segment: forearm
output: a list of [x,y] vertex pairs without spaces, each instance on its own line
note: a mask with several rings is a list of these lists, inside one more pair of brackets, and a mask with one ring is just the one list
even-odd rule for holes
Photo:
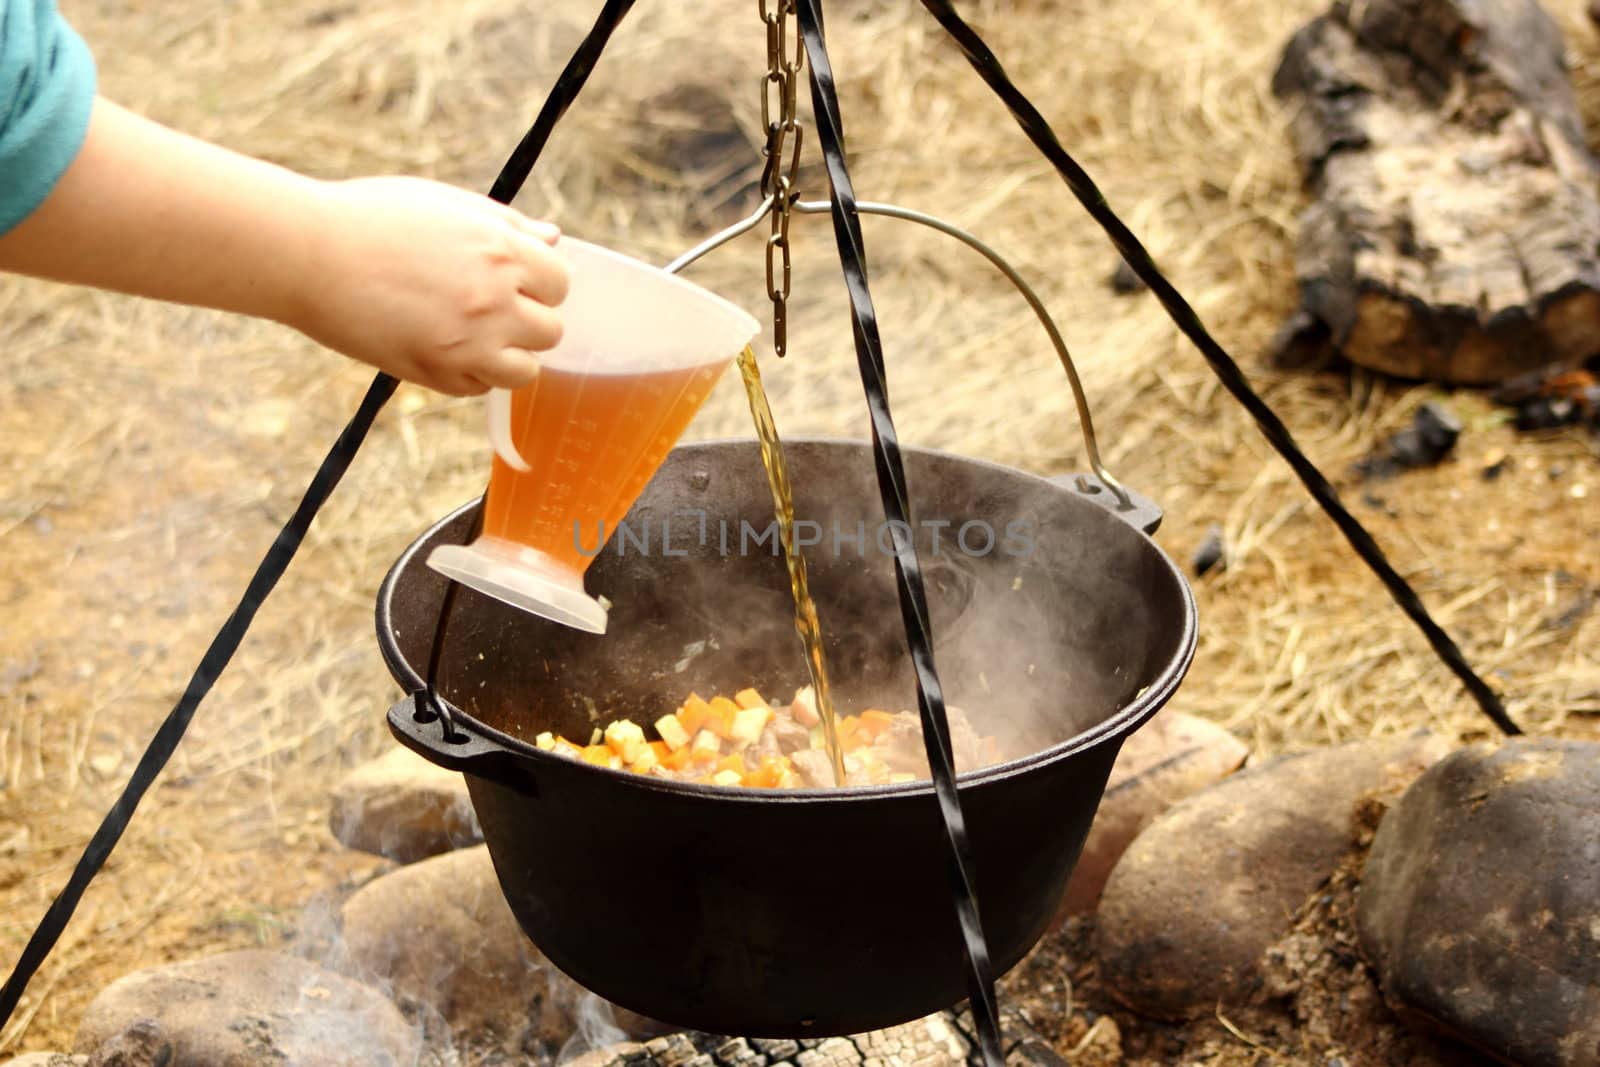
[[317,259],[314,243],[320,201],[319,182],[163,128],[102,99],[97,100],[83,147],[50,196],[18,226],[0,238],[0,270],[283,321],[294,320]]
[[530,381],[539,368],[534,354],[556,345],[562,328],[553,308],[566,297],[567,267],[553,247],[559,231],[482,196],[418,178],[374,178],[323,182],[187,137],[98,99],[82,147],[48,197],[0,240],[0,269],[287,323],[335,351],[431,388],[467,396],[493,386],[516,388]]

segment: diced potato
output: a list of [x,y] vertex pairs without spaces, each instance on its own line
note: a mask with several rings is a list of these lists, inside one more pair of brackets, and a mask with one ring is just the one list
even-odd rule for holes
[[742,776],[739,772],[731,770],[721,770],[711,776],[710,782],[713,784],[725,786],[740,785]]
[[710,702],[709,712],[703,728],[709,729],[722,739],[731,737],[734,718],[740,710],[737,704],[724,697],[716,697]]
[[676,715],[669,714],[655,721],[654,725],[661,738],[669,748],[675,751],[690,744],[691,736]]
[[746,744],[754,744],[759,741],[762,733],[773,716],[772,710],[763,705],[739,709],[734,716],[730,731],[733,740]]
[[557,738],[551,751],[556,755],[577,759],[581,759],[583,755],[583,748],[572,743],[564,738]]
[[826,736],[825,729],[819,723],[811,727],[809,734],[809,745],[812,750],[821,750],[826,748]]
[[642,747],[634,760],[629,763],[629,769],[637,773],[649,773],[654,770],[660,765],[660,761],[655,752],[650,747]]
[[710,713],[710,705],[695,693],[691,694],[677,713],[678,719],[686,732],[691,736],[699,731],[705,723]]
[[536,737],[536,746],[542,750],[549,751],[553,750],[557,744],[554,735],[548,731],[540,732]]
[[695,737],[691,746],[691,758],[696,762],[708,762],[714,760],[720,755],[721,745],[721,739],[708,728],[700,731]]
[[796,691],[790,710],[795,719],[803,725],[814,726],[821,722],[816,703],[814,692],[810,685]]
[[757,691],[752,688],[747,688],[735,694],[734,701],[741,709],[748,709],[766,706],[766,702]]
[[638,758],[640,751],[644,749],[646,741],[643,731],[637,724],[627,720],[618,720],[608,725],[604,732],[605,743],[626,763],[631,763]]
[[917,776],[911,773],[901,772],[893,772],[889,775],[888,782],[891,784],[899,784],[913,782],[917,780]]

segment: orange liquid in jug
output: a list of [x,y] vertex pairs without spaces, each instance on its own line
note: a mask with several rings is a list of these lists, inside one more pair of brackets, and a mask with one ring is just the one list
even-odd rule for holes
[[581,576],[599,550],[601,527],[607,540],[655,473],[728,365],[726,359],[695,367],[628,373],[583,373],[545,366],[533,384],[513,394],[511,432],[516,449],[531,470],[519,473],[495,456],[484,509],[484,536],[525,545],[544,554],[552,566]]

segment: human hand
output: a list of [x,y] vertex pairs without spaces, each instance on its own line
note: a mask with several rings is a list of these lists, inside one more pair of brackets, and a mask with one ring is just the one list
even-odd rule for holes
[[534,379],[539,365],[537,353],[557,345],[563,330],[556,308],[565,298],[569,283],[567,267],[556,249],[558,229],[477,194],[417,178],[368,178],[319,184],[306,259],[310,264],[284,314],[285,322],[329,348],[411,382],[451,395],[478,395],[492,387],[517,388]]

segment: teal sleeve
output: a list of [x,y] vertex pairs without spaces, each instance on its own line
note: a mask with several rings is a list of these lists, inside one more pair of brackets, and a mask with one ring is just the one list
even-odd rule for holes
[[0,234],[6,233],[26,217],[49,195],[80,149],[87,131],[96,89],[96,72],[92,55],[84,41],[58,14],[54,0],[0,0]]

